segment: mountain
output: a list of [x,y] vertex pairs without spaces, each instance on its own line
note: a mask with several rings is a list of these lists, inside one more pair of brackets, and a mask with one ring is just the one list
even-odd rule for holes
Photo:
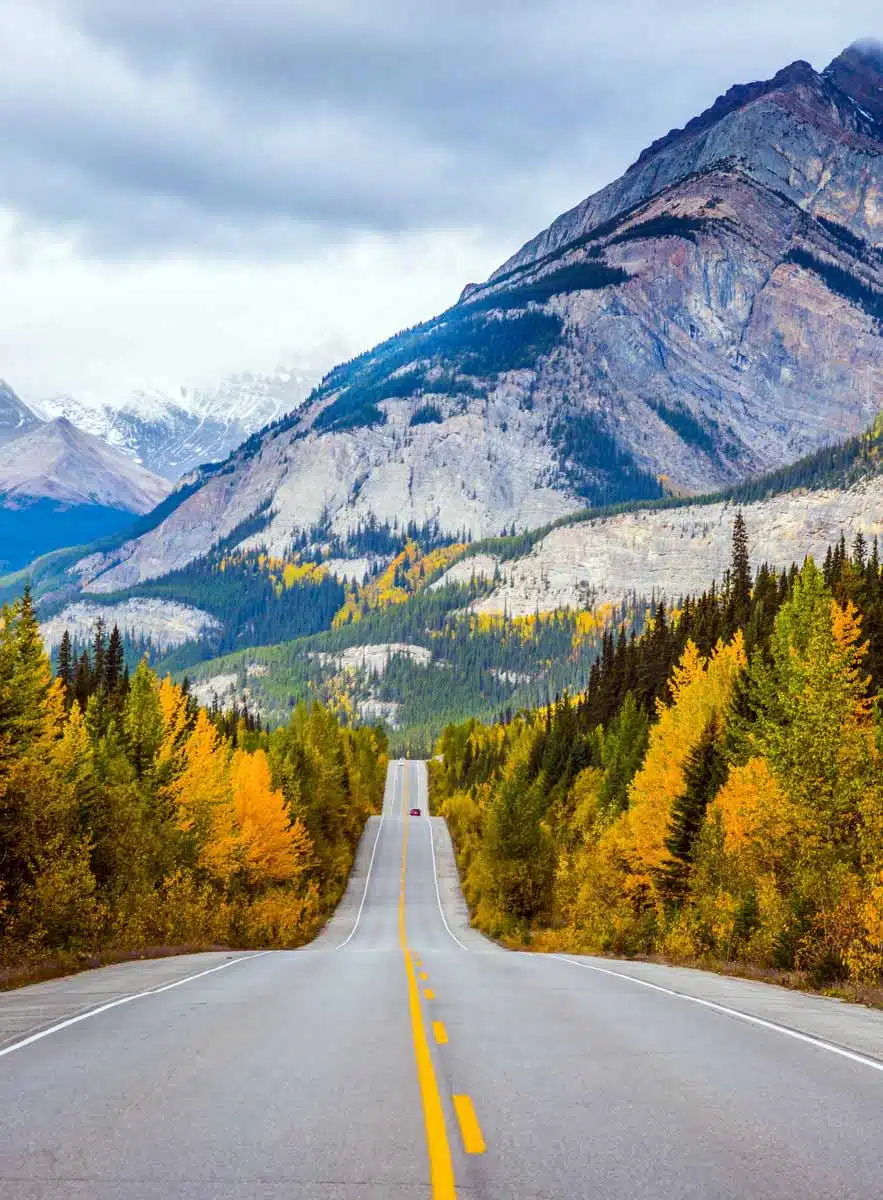
[[173,481],[206,463],[222,460],[251,434],[298,407],[319,381],[319,374],[306,370],[279,370],[274,376],[244,373],[226,378],[216,390],[181,389],[175,396],[154,390],[133,392],[118,407],[93,397],[60,395],[34,405],[45,420],[63,416],[81,429],[99,437],[157,473]]
[[758,475],[872,424],[883,384],[883,50],[858,42],[821,73],[798,61],[767,81],[735,87],[698,118],[650,146],[622,178],[557,220],[480,285],[470,285],[454,307],[330,372],[305,407],[244,443],[147,534],[104,557],[91,557],[83,579],[92,591],[112,591],[183,566],[224,537],[280,552],[300,538],[341,540],[358,527],[434,523],[444,531],[482,535],[534,527],[586,506],[704,491]]
[[172,489],[168,481],[148,471],[100,439],[75,428],[66,418],[60,418],[44,424],[37,422],[18,438],[0,445],[0,564],[7,569],[17,569],[41,554],[61,546],[80,544],[132,525],[134,516],[151,511]]
[[7,383],[0,378],[0,446],[38,427],[40,423],[39,418],[20,399]]

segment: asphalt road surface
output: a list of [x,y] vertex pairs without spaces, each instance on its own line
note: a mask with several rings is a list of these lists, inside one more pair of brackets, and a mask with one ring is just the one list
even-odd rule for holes
[[382,1200],[464,1197],[625,1200],[703,1197],[805,1200],[883,1197],[883,1013],[757,984],[647,964],[508,953],[469,930],[445,825],[427,817],[425,766],[391,764],[382,818],[369,821],[346,897],[323,935],[306,950],[255,955],[209,955],[121,965],[0,995],[0,1195],[5,1200],[40,1198]]

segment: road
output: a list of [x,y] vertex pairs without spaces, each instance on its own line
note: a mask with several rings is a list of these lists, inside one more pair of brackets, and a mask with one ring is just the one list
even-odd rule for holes
[[883,1187],[883,1014],[829,1000],[662,966],[509,953],[468,929],[444,822],[428,818],[424,764],[391,764],[382,816],[369,821],[346,897],[322,936],[305,950],[251,955],[210,955],[121,965],[0,995],[0,1194],[4,1199],[245,1200],[407,1200],[415,1198],[662,1200],[666,1198],[880,1198]]

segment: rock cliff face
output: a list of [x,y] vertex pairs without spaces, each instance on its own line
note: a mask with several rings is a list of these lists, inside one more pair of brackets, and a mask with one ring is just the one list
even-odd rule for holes
[[[701,594],[713,581],[721,582],[730,563],[733,520],[738,507],[728,501],[659,510],[641,510],[555,528],[521,558],[505,563],[488,553],[464,559],[452,567],[434,587],[446,582],[468,582],[471,577],[501,580],[493,592],[475,606],[478,611],[523,616],[541,612],[619,602],[628,596],[677,598]],[[850,545],[856,533],[862,532],[869,546],[875,537],[883,543],[883,476],[877,476],[848,489],[798,490],[740,506],[748,527],[751,563],[787,567],[811,554],[818,563],[843,534]]]
[[251,538],[281,552],[296,533],[313,527],[343,535],[364,520],[438,522],[444,530],[481,536],[509,527],[529,528],[581,507],[678,491],[706,490],[773,468],[870,425],[883,395],[883,52],[859,42],[821,73],[797,62],[769,81],[734,88],[694,121],[649,147],[622,178],[564,215],[480,285],[470,285],[456,307],[330,372],[305,408],[249,441],[151,533],[103,560],[90,559],[85,577],[92,589],[109,591],[162,573],[195,558],[259,510],[265,517]]

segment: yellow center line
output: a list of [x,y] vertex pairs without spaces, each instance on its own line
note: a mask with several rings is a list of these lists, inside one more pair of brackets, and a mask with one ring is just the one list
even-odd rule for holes
[[433,1021],[432,1024],[434,1034],[437,1044],[443,1045],[448,1043],[448,1037],[446,1029],[444,1025],[441,1021]]
[[486,1148],[481,1129],[475,1113],[471,1098],[467,1095],[453,1095],[452,1099],[459,1122],[465,1151],[469,1154],[480,1154],[485,1152]]
[[432,989],[426,988],[424,992],[425,999],[431,1001],[436,999],[435,994]]
[[[428,981],[428,973],[424,971],[420,971],[419,978],[423,981]],[[418,962],[416,965],[420,965]]]
[[[405,889],[400,895],[399,912],[400,945],[405,959],[412,1033],[418,1078],[423,1103],[432,1194],[433,1200],[456,1200],[456,1191],[451,1152],[445,1122],[444,1112],[425,1029],[420,1001],[418,985],[410,951],[407,944],[405,917]],[[408,822],[405,817],[402,856],[402,877],[404,883],[407,861]],[[403,811],[407,811],[407,767],[404,773],[404,798]]]

